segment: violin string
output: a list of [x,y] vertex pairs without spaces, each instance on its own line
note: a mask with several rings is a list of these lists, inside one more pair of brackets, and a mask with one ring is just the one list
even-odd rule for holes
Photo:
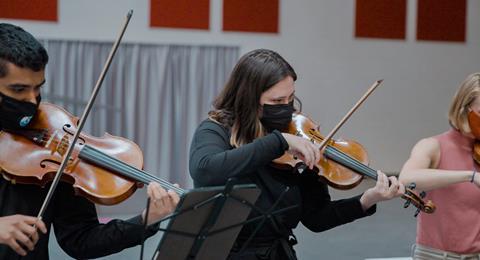
[[339,159],[343,161],[346,164],[367,176],[375,180],[377,179],[377,176],[376,171],[355,159],[344,153],[336,148],[329,145],[328,145],[326,149],[330,149],[327,151],[330,152]]
[[[339,157],[343,157],[343,159],[347,161],[347,160],[356,165],[354,167],[363,168],[364,173],[365,172],[369,171],[371,176],[368,176],[376,180],[378,175],[375,170],[371,168],[357,160],[340,151],[334,147],[330,146],[329,146],[335,154]],[[411,191],[411,189],[406,187],[406,191]]]
[[373,169],[362,163],[356,159],[351,157],[337,149],[335,150],[345,158],[345,160],[349,161],[349,163],[353,165],[357,168],[361,170],[362,172],[366,173],[367,176],[375,180],[377,180],[378,174],[377,176],[377,172]]
[[[346,163],[355,168],[362,173],[375,180],[376,180],[378,175],[377,175],[376,171],[355,159],[355,158],[349,156],[331,145],[327,144],[327,149],[330,148],[331,152],[342,160]],[[312,129],[309,133],[321,141],[323,141],[325,137],[316,134]]]
[[[127,164],[107,155],[102,153],[97,153],[98,157],[96,158],[106,163],[111,162],[117,166],[119,170],[123,173],[128,173],[131,178],[142,181],[145,185],[152,181],[158,182],[162,187],[173,190],[178,193],[181,194],[185,192],[183,189],[179,188],[168,182],[162,179],[152,175],[144,171],[139,170],[132,166]],[[50,139],[52,135],[49,132],[42,134],[41,142],[44,143]],[[64,149],[68,147],[68,144],[60,141],[56,149]],[[117,161],[110,161],[114,159]]]
[[130,176],[143,181],[146,185],[147,184],[152,181],[156,181],[163,185],[161,186],[171,189],[177,190],[176,187],[167,182],[149,174],[143,171],[137,169],[127,164],[122,163],[120,164],[110,157],[99,155],[101,156],[100,158],[106,160],[104,161],[109,161],[115,164],[121,172],[124,172],[129,173]]
[[107,164],[112,166],[116,169],[123,173],[128,173],[130,178],[131,177],[135,179],[139,180],[146,184],[147,184],[151,181],[155,181],[159,183],[162,187],[170,189],[180,194],[184,193],[184,190],[175,186],[172,184],[162,179],[155,176],[151,175],[144,171],[140,170],[117,159],[113,157],[107,155],[97,150],[90,148],[85,150],[87,153],[93,155],[96,161],[101,161]]

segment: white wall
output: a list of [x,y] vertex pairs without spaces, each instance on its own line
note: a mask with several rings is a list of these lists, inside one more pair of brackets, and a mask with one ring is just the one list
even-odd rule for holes
[[115,37],[125,14],[130,8],[134,8],[134,15],[125,37],[126,42],[166,43],[202,45],[240,45],[243,53],[255,48],[271,48],[283,55],[294,67],[299,75],[296,92],[304,102],[304,112],[321,125],[324,133],[328,132],[351,106],[375,80],[384,78],[384,82],[345,126],[340,131],[338,136],[356,139],[365,146],[369,153],[372,167],[392,171],[398,171],[407,157],[412,146],[418,139],[445,131],[448,127],[446,116],[451,98],[458,85],[469,73],[480,70],[480,35],[479,0],[468,0],[467,43],[416,42],[416,0],[408,0],[407,40],[357,39],[353,37],[355,0],[334,1],[324,0],[313,0],[281,1],[281,15],[280,34],[238,33],[222,33],[221,28],[222,0],[211,0],[211,27],[210,31],[196,30],[181,30],[149,28],[149,0],[85,0],[79,1],[59,0],[59,23],[50,23],[13,20],[0,20],[18,24],[40,38],[112,41]]

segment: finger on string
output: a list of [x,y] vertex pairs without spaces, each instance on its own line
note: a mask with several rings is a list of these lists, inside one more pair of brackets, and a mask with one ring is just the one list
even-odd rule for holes
[[151,197],[151,201],[154,202],[155,202],[155,199],[153,193],[153,186],[149,185],[147,187],[147,194],[150,199]]
[[378,188],[382,188],[383,182],[384,184],[383,178],[384,180],[384,176],[381,172],[377,172],[377,181],[376,185]]
[[160,188],[154,190],[157,192],[157,195],[156,195],[162,203],[163,205],[167,205],[170,199],[168,194],[166,190],[162,188],[158,187]]
[[180,198],[177,193],[174,192],[174,191],[170,191],[168,192],[171,198],[171,199],[175,205],[178,204],[178,203],[180,199]]
[[400,183],[396,177],[392,176],[390,176],[389,179],[391,183],[391,186],[392,194],[396,195],[399,191],[400,187]]
[[383,181],[384,188],[387,190],[389,187],[389,180],[387,176],[383,173],[381,174],[384,176]]

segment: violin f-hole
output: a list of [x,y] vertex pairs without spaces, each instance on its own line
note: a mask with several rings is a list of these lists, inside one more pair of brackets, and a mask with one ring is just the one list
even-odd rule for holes
[[[73,127],[69,124],[64,124],[62,128],[63,130],[63,131],[72,136],[74,136],[74,132],[69,129],[69,128]],[[78,137],[79,141],[77,143],[80,145],[85,145],[86,142],[85,139],[81,136]]]

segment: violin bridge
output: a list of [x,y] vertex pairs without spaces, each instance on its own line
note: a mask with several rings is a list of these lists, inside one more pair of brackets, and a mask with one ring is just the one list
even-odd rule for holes
[[44,146],[44,147],[48,149],[49,148],[50,148],[51,154],[52,155],[54,154],[56,149],[55,150],[55,146],[51,146],[52,143],[56,138],[58,132],[56,129],[54,132],[46,142]]
[[58,144],[56,148],[56,150],[59,154],[63,156],[67,150],[67,149],[69,145],[69,140],[67,135],[64,135],[61,140]]

